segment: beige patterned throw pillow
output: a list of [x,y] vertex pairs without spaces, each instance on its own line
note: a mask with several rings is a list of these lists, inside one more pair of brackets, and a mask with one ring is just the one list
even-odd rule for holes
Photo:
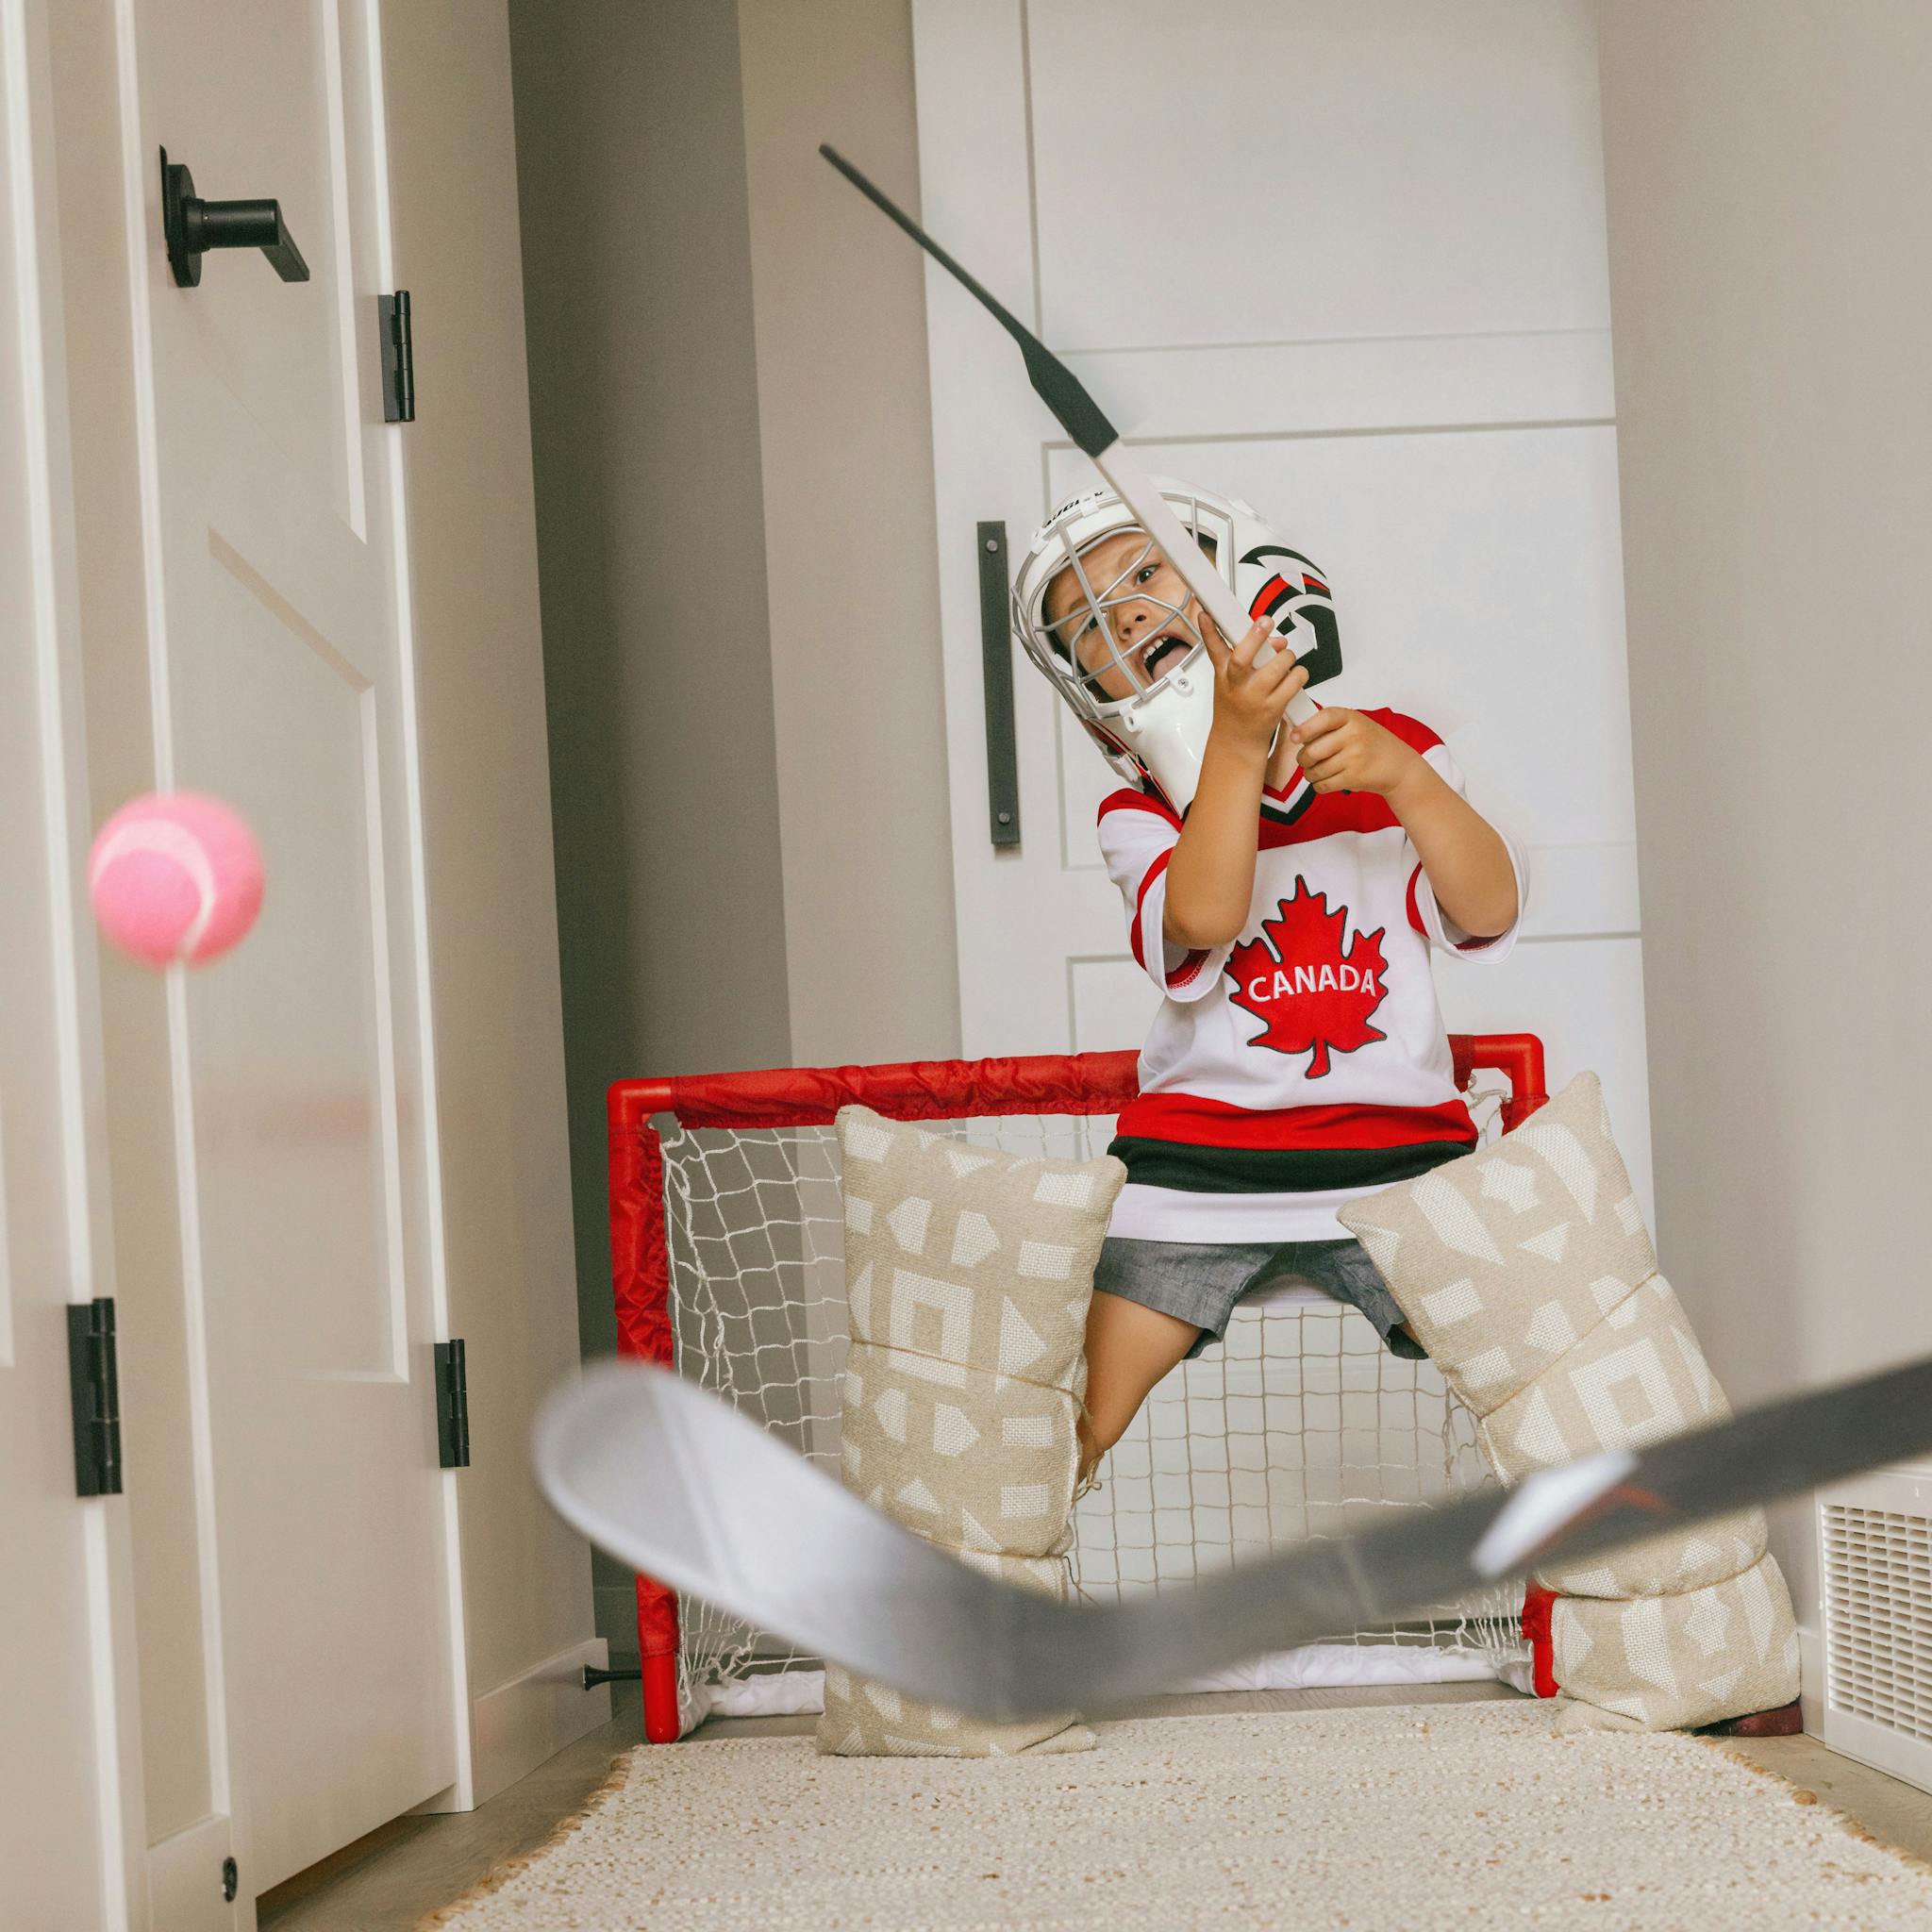
[[1559,1596],[1552,1607],[1553,1665],[1557,1683],[1598,1708],[1645,1729],[1694,1727],[1726,1717],[1780,1707],[1798,1694],[1798,1637],[1786,1586],[1776,1561],[1767,1555],[1739,1574],[1693,1591],[1618,1600],[1586,1596]]
[[[1546,1373],[1478,1422],[1478,1436],[1491,1465],[1506,1482],[1603,1448],[1638,1448],[1728,1419],[1732,1411],[1666,1278],[1657,1274],[1619,1302]],[[1691,1590],[1735,1575],[1757,1562],[1767,1551],[1763,1512],[1752,1509],[1703,1524],[1691,1534],[1675,1531],[1539,1579],[1558,1592],[1617,1598]]]
[[[841,1451],[845,1485],[908,1527],[1007,1580],[1063,1595],[1077,1443],[1074,1424],[1085,1385],[1084,1331],[1095,1261],[1125,1169],[1110,1157],[1084,1162],[1013,1158],[849,1106],[840,1111],[851,1344],[844,1391]],[[840,1755],[990,1756],[1091,1748],[1093,1735],[1070,1715],[1001,1724],[968,1718],[831,1669],[818,1735],[820,1750]]]
[[[1731,1411],[1673,1290],[1662,1275],[1610,1128],[1596,1075],[1585,1073],[1523,1124],[1485,1149],[1342,1208],[1339,1218],[1364,1243],[1415,1334],[1478,1421],[1478,1440],[1505,1482],[1607,1448],[1638,1448],[1726,1419]],[[1785,1704],[1797,1694],[1795,1625],[1782,1577],[1766,1553],[1765,1518],[1755,1509],[1651,1541],[1538,1579],[1560,1596],[1551,1619],[1557,1677],[1569,1696],[1654,1728],[1705,1724]]]
[[[1609,1126],[1595,1074],[1584,1074],[1515,1130],[1491,1144],[1414,1180],[1348,1205],[1338,1216],[1359,1240],[1389,1284],[1413,1332],[1459,1394],[1479,1416],[1491,1413],[1523,1391],[1657,1272],[1657,1257]],[[1599,1445],[1593,1441],[1566,1445],[1543,1460],[1563,1461]]]

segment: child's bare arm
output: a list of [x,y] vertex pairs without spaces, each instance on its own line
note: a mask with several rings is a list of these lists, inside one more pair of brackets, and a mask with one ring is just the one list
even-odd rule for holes
[[1474,937],[1491,937],[1507,931],[1519,912],[1514,873],[1501,836],[1412,748],[1364,714],[1338,707],[1327,708],[1291,733],[1298,758],[1315,791],[1367,791],[1381,793],[1403,825],[1422,863],[1441,909],[1455,924]]
[[1270,744],[1291,699],[1307,683],[1307,670],[1282,650],[1257,668],[1255,658],[1273,627],[1264,618],[1232,650],[1204,613],[1196,617],[1215,668],[1215,717],[1204,753],[1200,781],[1167,871],[1162,934],[1173,944],[1190,948],[1212,948],[1237,937],[1248,917],[1257,853],[1256,828]]

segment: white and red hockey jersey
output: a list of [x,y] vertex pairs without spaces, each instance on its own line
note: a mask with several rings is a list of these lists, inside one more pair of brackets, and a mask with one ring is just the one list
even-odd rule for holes
[[[1458,931],[1443,916],[1400,822],[1379,793],[1314,793],[1299,772],[1285,791],[1262,794],[1253,897],[1241,937],[1213,950],[1185,952],[1163,942],[1165,874],[1182,823],[1163,801],[1137,791],[1115,791],[1101,806],[1098,838],[1110,874],[1125,898],[1133,955],[1165,996],[1139,1061],[1140,1095],[1122,1112],[1111,1151],[1129,1168],[1108,1231],[1116,1236],[1172,1241],[1238,1243],[1346,1239],[1334,1212],[1338,1206],[1468,1152],[1476,1131],[1457,1088],[1430,967],[1430,945],[1493,961],[1511,951],[1518,926],[1485,941]],[[1419,752],[1460,795],[1462,775],[1436,733],[1406,715],[1380,708],[1364,712]],[[1506,838],[1517,883],[1519,926],[1527,881],[1520,850]]]

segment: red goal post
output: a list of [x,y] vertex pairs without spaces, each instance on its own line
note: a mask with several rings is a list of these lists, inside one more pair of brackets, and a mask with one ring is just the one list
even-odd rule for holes
[[[958,1120],[1021,1115],[1108,1115],[1118,1113],[1138,1090],[1136,1051],[788,1069],[619,1080],[608,1091],[608,1192],[614,1298],[620,1355],[670,1366],[675,1361],[664,1190],[664,1161],[653,1116],[672,1114],[684,1128],[771,1129],[830,1125],[841,1107],[857,1102],[896,1120]],[[675,1591],[640,1574],[636,1583],[646,1738],[673,1741],[680,1731],[677,1684],[678,1608]],[[1501,1130],[1509,1131],[1546,1100],[1542,1044],[1531,1034],[1450,1035],[1457,1089],[1465,1089],[1477,1069],[1505,1075],[1511,1091],[1501,1105]]]

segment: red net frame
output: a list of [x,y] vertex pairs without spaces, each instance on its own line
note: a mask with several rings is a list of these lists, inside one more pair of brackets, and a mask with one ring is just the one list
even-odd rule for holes
[[[670,1113],[685,1127],[774,1128],[829,1125],[845,1104],[863,1104],[891,1118],[912,1121],[1042,1114],[1105,1115],[1117,1113],[1137,1092],[1137,1052],[1116,1052],[791,1069],[619,1080],[608,1089],[608,1191],[614,1299],[621,1355],[668,1366],[675,1360],[661,1145],[652,1117]],[[637,1594],[645,1734],[654,1742],[675,1741],[680,1730],[677,1686],[678,1608],[675,1591],[640,1574]],[[1545,1102],[1543,1048],[1534,1034],[1450,1035],[1457,1086],[1464,1089],[1476,1069],[1503,1074],[1511,1088],[1500,1113],[1507,1133]]]

